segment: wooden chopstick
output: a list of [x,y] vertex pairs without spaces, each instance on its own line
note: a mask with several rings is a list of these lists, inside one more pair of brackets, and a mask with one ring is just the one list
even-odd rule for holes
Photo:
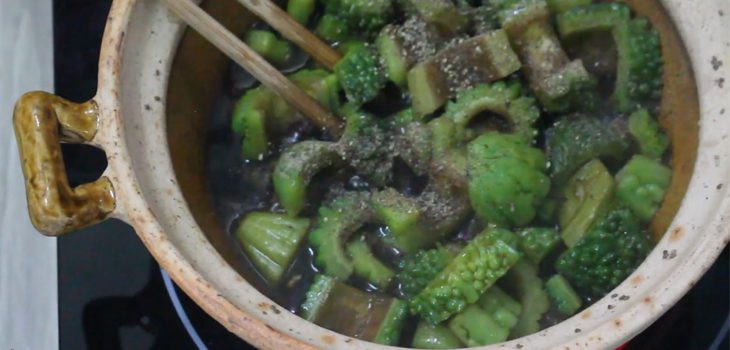
[[331,71],[334,69],[334,65],[341,59],[340,53],[335,50],[290,16],[270,0],[239,0],[237,1],[277,31],[284,37],[302,49],[316,61]]
[[191,0],[162,0],[172,11],[236,63],[241,66],[263,84],[270,88],[277,94],[288,102],[314,124],[326,130],[332,136],[338,139],[342,132],[342,125],[339,119],[334,116],[317,101],[311,97],[288,79],[274,67],[199,7]]

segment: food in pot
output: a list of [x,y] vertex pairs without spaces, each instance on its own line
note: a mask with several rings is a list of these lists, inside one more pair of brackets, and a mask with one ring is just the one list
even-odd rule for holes
[[259,27],[245,36],[253,48],[287,71],[291,80],[341,119],[346,129],[341,139],[331,139],[266,87],[237,79],[233,90],[237,101],[231,117],[235,146],[214,148],[212,172],[225,171],[238,182],[212,184],[221,190],[240,183],[244,199],[218,193],[217,201],[247,260],[259,275],[258,286],[275,300],[314,323],[352,337],[383,344],[435,349],[488,345],[534,333],[571,316],[605,295],[632,273],[653,247],[647,230],[671,181],[669,140],[656,120],[662,87],[662,56],[658,32],[624,3],[577,0],[289,0],[288,13],[344,53],[332,73],[318,67],[273,33]]

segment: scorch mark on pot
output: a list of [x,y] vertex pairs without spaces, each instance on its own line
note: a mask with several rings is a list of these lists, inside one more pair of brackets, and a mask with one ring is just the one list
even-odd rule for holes
[[670,242],[675,242],[681,239],[684,234],[685,230],[683,226],[678,226],[674,228],[670,234],[669,239]]
[[334,344],[335,340],[333,336],[329,335],[323,335],[321,338],[323,342],[324,342],[329,345],[330,345]]
[[637,275],[630,279],[631,284],[635,285],[635,286],[640,284],[644,279],[645,278],[641,275]]

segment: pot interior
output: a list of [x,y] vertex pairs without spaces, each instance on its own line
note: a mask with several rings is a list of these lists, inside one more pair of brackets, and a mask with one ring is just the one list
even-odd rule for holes
[[[171,68],[167,95],[166,126],[168,143],[176,178],[192,214],[212,245],[233,268],[257,289],[268,294],[265,284],[256,273],[231,234],[236,218],[230,214],[236,210],[242,201],[232,197],[246,196],[245,190],[233,183],[228,193],[213,190],[215,181],[221,181],[236,175],[236,169],[229,167],[239,148],[231,146],[226,149],[220,144],[236,142],[229,127],[229,120],[234,101],[228,98],[230,91],[239,88],[231,83],[231,74],[239,74],[227,58],[195,32],[187,29],[181,39]],[[667,230],[683,199],[691,177],[697,155],[699,124],[699,102],[691,64],[681,40],[669,16],[658,0],[628,0],[639,14],[648,17],[660,32],[665,62],[665,81],[660,119],[672,142],[672,156],[673,178],[663,204],[651,226],[654,239],[658,241]],[[235,33],[241,36],[256,20],[234,0],[204,1],[202,6],[214,17]],[[286,296],[275,296],[271,299],[283,305],[287,303]],[[243,201],[255,201],[257,198],[247,198]],[[230,172],[225,176],[220,176],[220,172]]]

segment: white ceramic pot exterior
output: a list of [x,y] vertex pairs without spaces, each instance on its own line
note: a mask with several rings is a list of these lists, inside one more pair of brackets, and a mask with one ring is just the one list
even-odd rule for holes
[[[118,204],[113,216],[132,225],[148,249],[173,278],[199,305],[231,331],[258,347],[273,349],[329,348],[334,349],[382,349],[386,347],[343,336],[305,321],[278,306],[251,286],[225,262],[208,241],[193,217],[176,182],[168,149],[165,125],[165,102],[168,74],[183,27],[157,0],[116,0],[108,21],[100,61],[99,88],[96,98],[101,114],[99,131],[92,143],[104,149],[110,159],[106,174],[114,185]],[[674,19],[688,49],[698,84],[701,107],[700,143],[694,175],[682,206],[667,234],[637,271],[608,296],[565,322],[527,337],[482,349],[512,348],[537,349],[612,349],[644,329],[667,310],[694,285],[730,240],[730,113],[730,2],[725,0],[664,0],[664,4]]]

